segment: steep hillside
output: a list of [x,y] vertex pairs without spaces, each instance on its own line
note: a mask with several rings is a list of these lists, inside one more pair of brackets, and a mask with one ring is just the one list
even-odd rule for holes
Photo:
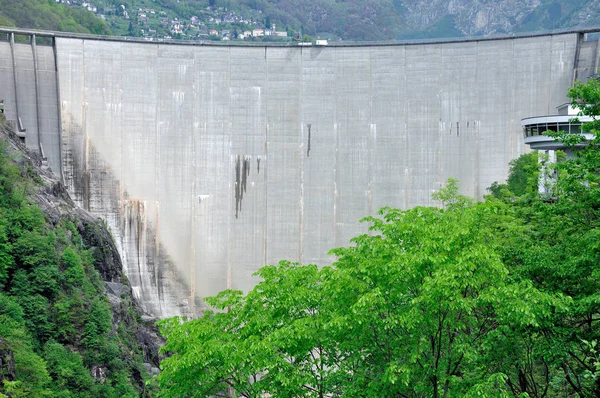
[[332,0],[302,0],[298,1],[290,0],[240,0],[240,4],[259,10],[270,17],[270,21],[290,26],[304,34],[315,36],[331,36],[340,37],[346,40],[378,40],[392,38],[405,29],[402,12],[402,5],[399,1],[383,0],[364,1],[360,0],[348,0],[344,1]]
[[43,169],[39,158],[27,152],[19,142],[12,139],[0,113],[0,397],[119,397],[151,396],[151,392],[145,383],[158,364],[156,337],[151,327],[145,324],[133,301],[127,280],[122,274],[120,259],[110,235],[102,222],[74,206],[62,184],[54,179],[49,171]]
[[63,4],[58,4],[54,1],[42,0],[0,0],[0,26],[15,26],[23,28],[31,28],[56,31],[63,31],[83,33],[102,34],[109,34],[110,30],[106,24],[92,13],[81,7],[68,7]]
[[[382,40],[493,35],[596,25],[600,24],[600,0],[359,0],[84,0],[59,0],[59,2],[42,0],[0,0],[0,25],[102,34],[111,33],[126,36],[140,36],[152,40],[172,39],[205,40],[285,41],[297,34],[313,39],[319,37],[337,40]],[[264,34],[254,35],[252,29],[264,29]]]
[[455,28],[464,35],[473,36],[558,29],[582,25],[595,25],[600,23],[597,17],[600,10],[600,3],[596,0],[501,0],[497,1],[479,0],[451,0],[413,1],[403,0],[405,11],[406,22],[411,31],[421,32],[425,34],[428,30],[434,29],[451,18]]
[[574,26],[596,26],[600,25],[600,2],[596,0],[557,0],[545,2],[542,6],[537,7],[524,18],[515,30],[521,32],[542,29],[547,29],[566,28]]

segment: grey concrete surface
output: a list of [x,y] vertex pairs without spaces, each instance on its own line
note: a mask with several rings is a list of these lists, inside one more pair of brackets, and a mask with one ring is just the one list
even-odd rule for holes
[[14,53],[16,67],[15,76],[17,83],[17,92],[16,101],[19,101],[20,117],[27,131],[27,135],[26,144],[28,149],[38,151],[38,140],[37,111],[36,100],[37,94],[35,84],[34,64],[32,50],[31,46],[22,44],[15,44]]
[[42,149],[48,158],[48,165],[60,176],[61,166],[59,131],[60,131],[56,66],[54,48],[48,45],[37,45],[35,52],[38,58],[34,57],[33,45],[19,43],[13,44],[13,51],[9,41],[0,41],[0,96],[5,102],[5,119],[16,122],[20,118],[24,127],[27,131],[25,141],[28,148],[35,151]]
[[14,73],[11,52],[10,45],[8,41],[2,42],[0,40],[0,98],[4,100],[5,106],[5,117],[9,120],[16,120],[16,109],[14,83]]
[[[201,298],[228,288],[248,290],[258,281],[251,275],[263,265],[286,259],[323,265],[335,260],[326,254],[367,229],[357,221],[384,206],[405,208],[436,204],[430,197],[450,176],[459,179],[462,193],[481,199],[492,182],[506,179],[509,161],[526,151],[519,121],[525,117],[555,113],[555,107],[566,101],[566,93],[574,78],[584,79],[597,69],[597,42],[587,42],[578,32],[530,37],[374,46],[295,47],[291,46],[193,46],[56,36],[62,141],[62,167],[65,182],[77,203],[105,219],[113,232],[135,294],[155,317],[198,313],[202,308]],[[31,96],[24,59],[17,71],[24,98]],[[58,144],[41,133],[45,148],[58,160]],[[0,79],[11,77],[12,67],[0,56]],[[11,97],[10,86],[0,81],[0,88]],[[0,54],[6,54],[6,43],[0,43]]]
[[60,177],[61,166],[59,131],[59,106],[58,102],[54,51],[51,46],[43,46],[37,45],[37,69],[38,79],[40,123],[39,130],[40,143],[48,160],[48,164],[53,171]]

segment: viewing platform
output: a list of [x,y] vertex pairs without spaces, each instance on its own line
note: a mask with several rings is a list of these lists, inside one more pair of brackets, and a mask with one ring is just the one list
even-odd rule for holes
[[[565,148],[564,144],[550,136],[543,134],[547,131],[554,131],[552,132],[564,131],[570,134],[582,134],[587,140],[591,140],[594,136],[583,131],[582,125],[587,122],[592,121],[592,118],[585,116],[578,116],[579,108],[574,108],[569,104],[564,104],[558,107],[558,115],[540,116],[526,118],[521,120],[525,143],[529,145],[532,150],[559,150]],[[584,143],[579,144],[584,146]]]

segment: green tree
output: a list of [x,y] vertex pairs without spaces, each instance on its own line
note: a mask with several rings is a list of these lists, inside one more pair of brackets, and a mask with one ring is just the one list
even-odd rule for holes
[[107,25],[99,18],[89,11],[82,8],[73,8],[69,7],[65,4],[58,4],[54,1],[40,0],[0,0],[0,26],[4,20],[9,26],[15,26],[23,28],[29,28],[51,30],[60,30],[81,33],[108,34],[110,32]]
[[228,390],[233,388],[240,396],[251,397],[269,394],[276,396],[323,396],[334,388],[327,379],[327,375],[332,372],[335,355],[322,331],[324,297],[322,293],[321,273],[315,265],[303,266],[294,263],[282,262],[277,266],[264,267],[257,274],[264,279],[246,297],[235,291],[226,291],[206,301],[223,312],[214,313],[209,311],[200,319],[181,323],[181,318],[173,318],[161,322],[161,330],[170,337],[163,351],[176,353],[162,362],[163,371],[159,376],[162,396],[184,396],[193,390],[200,396],[227,396]]
[[267,394],[278,396],[459,396],[483,394],[499,396],[510,390],[506,383],[508,368],[487,366],[481,359],[494,357],[494,343],[503,328],[510,330],[536,328],[553,313],[563,312],[569,300],[542,292],[526,280],[516,280],[502,262],[490,223],[498,217],[493,205],[476,203],[457,194],[458,186],[454,180],[436,196],[445,203],[445,209],[417,208],[411,210],[383,209],[381,218],[366,218],[372,224],[371,232],[353,239],[354,246],[331,251],[340,259],[331,267],[302,266],[285,262],[261,269],[257,274],[264,280],[245,297],[240,292],[228,291],[206,301],[221,312],[208,312],[200,319],[186,322],[176,318],[161,322],[161,330],[168,337],[164,351],[173,354],[162,362],[163,371],[158,379],[164,396],[183,396],[193,390],[200,396],[226,394],[229,388],[246,397]]
[[72,352],[57,342],[50,340],[44,345],[44,356],[52,381],[52,388],[58,397],[90,397],[90,390],[94,384],[94,380],[90,375],[88,370],[84,367],[82,359],[77,353]]
[[543,261],[529,262],[529,266],[524,268],[531,279],[548,290],[556,291],[572,297],[573,303],[567,317],[555,317],[549,341],[552,345],[555,361],[564,373],[563,377],[574,392],[581,396],[600,396],[600,379],[585,376],[596,372],[595,357],[588,342],[600,341],[599,317],[600,309],[600,271],[597,266],[600,262],[600,252],[598,248],[600,225],[600,160],[599,142],[600,82],[592,78],[586,84],[578,83],[568,92],[573,104],[581,109],[580,116],[590,116],[592,121],[584,124],[582,128],[592,136],[592,140],[581,146],[583,136],[568,134],[563,132],[554,135],[569,147],[574,156],[562,160],[556,166],[558,176],[552,201],[535,204],[535,215],[530,224],[535,231],[536,242],[524,253],[526,258],[534,253]]
[[540,174],[540,166],[539,155],[537,150],[523,155],[513,160],[509,164],[509,174],[506,185],[494,182],[489,189],[491,194],[500,199],[504,197],[508,198],[537,196],[538,192]]
[[[333,295],[334,301],[346,303],[338,311],[343,310],[347,322],[339,331],[339,341],[352,330],[350,345],[358,344],[356,348],[348,347],[356,362],[366,359],[368,366],[348,369],[347,373],[353,375],[348,386],[356,395],[363,391],[374,397],[379,390],[384,396],[465,396],[484,389],[490,379],[497,380],[504,378],[504,370],[482,365],[480,358],[491,355],[494,346],[489,342],[501,327],[533,328],[552,312],[564,307],[563,299],[544,294],[526,281],[515,281],[501,260],[490,223],[496,217],[495,208],[486,204],[469,205],[469,200],[455,196],[455,187],[452,183],[437,196],[444,199],[447,209],[417,208],[407,211],[383,209],[383,219],[367,218],[373,224],[372,233],[354,239],[355,246],[334,251],[341,258],[336,265],[331,291],[338,290],[341,296]],[[497,386],[485,394],[491,396],[500,392]]]
[[8,393],[10,390],[10,397],[26,397],[30,396],[45,397],[50,397],[51,393],[47,388],[50,378],[47,371],[45,363],[41,357],[35,353],[30,336],[26,331],[23,323],[17,321],[0,313],[0,346],[3,350],[7,349],[13,352],[14,358],[17,383],[10,385],[4,387],[0,386],[0,393]]
[[[567,311],[553,314],[544,324],[523,332],[512,330],[509,339],[503,336],[504,342],[499,341],[496,346],[504,346],[506,355],[498,360],[517,364],[513,372],[507,372],[509,385],[515,393],[525,392],[532,396],[576,394],[580,396],[597,396],[600,392],[599,379],[589,376],[595,373],[595,357],[589,346],[600,338],[598,324],[600,277],[597,266],[600,260],[597,243],[599,222],[600,194],[598,187],[598,174],[600,170],[600,160],[597,142],[597,121],[583,126],[595,139],[582,147],[582,136],[563,133],[552,134],[568,146],[575,156],[567,158],[559,156],[562,160],[554,166],[558,176],[552,189],[551,201],[530,195],[531,190],[521,191],[521,198],[512,193],[505,195],[494,195],[505,201],[505,207],[516,222],[509,226],[500,224],[496,236],[502,238],[501,253],[504,263],[514,270],[515,276],[530,281],[538,288],[553,294],[571,298]],[[574,104],[582,109],[582,115],[595,117],[599,109],[600,89],[598,81],[592,80],[586,84],[579,83],[568,93]],[[525,162],[516,162],[510,165],[521,169],[522,180],[533,181],[539,177],[534,167],[522,167]]]
[[63,253],[61,261],[62,265],[64,268],[64,278],[65,282],[68,286],[72,288],[77,286],[81,287],[85,285],[86,279],[85,271],[84,271],[81,258],[73,248],[67,247]]
[[99,299],[95,299],[92,303],[90,311],[87,317],[83,335],[82,342],[86,347],[94,349],[100,348],[104,341],[106,333],[111,329],[112,323],[112,315],[109,307],[105,300]]

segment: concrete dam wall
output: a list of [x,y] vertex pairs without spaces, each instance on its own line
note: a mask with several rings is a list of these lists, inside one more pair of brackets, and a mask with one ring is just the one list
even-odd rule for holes
[[248,290],[257,282],[252,274],[260,267],[284,259],[324,265],[335,260],[326,253],[367,230],[358,220],[385,206],[405,208],[420,205],[435,205],[430,196],[451,176],[460,180],[462,193],[481,199],[490,183],[506,179],[509,161],[525,152],[520,118],[555,113],[555,107],[566,101],[566,92],[575,79],[585,79],[597,70],[598,41],[587,41],[583,31],[515,38],[428,43],[325,47],[188,45],[139,42],[49,34],[53,45],[15,44],[9,39],[0,43],[0,99],[4,97],[7,119],[20,117],[27,130],[25,140],[32,150],[42,143],[50,167],[61,176],[76,202],[105,220],[113,232],[134,291],[149,313],[158,317],[197,313],[202,307],[201,298],[228,288]]

